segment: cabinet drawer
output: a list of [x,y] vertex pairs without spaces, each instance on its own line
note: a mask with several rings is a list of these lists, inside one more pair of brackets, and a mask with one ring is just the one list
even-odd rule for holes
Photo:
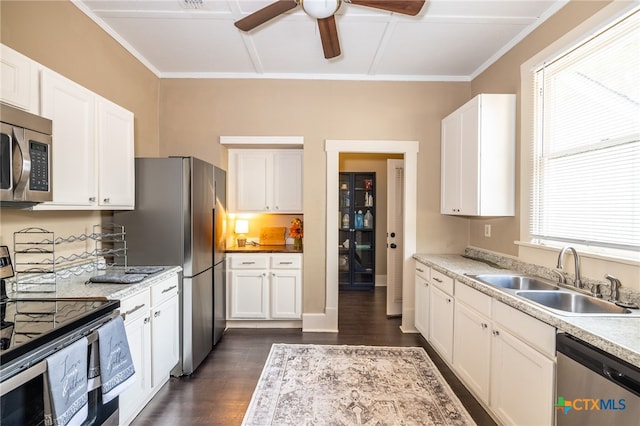
[[231,269],[267,269],[269,261],[269,256],[243,255],[237,256],[231,256],[229,264]]
[[271,255],[270,262],[270,269],[301,269],[301,255],[285,255]]
[[431,281],[431,268],[421,263],[417,262],[416,261],[415,268],[415,273],[422,278],[427,281]]
[[152,286],[151,291],[151,300],[152,306],[156,306],[163,301],[170,298],[178,293],[178,284],[179,284],[177,275],[173,275],[173,276],[167,279],[157,283]]
[[454,282],[453,278],[449,277],[438,271],[432,268],[431,273],[431,281],[433,285],[434,285],[446,293],[450,295],[454,295]]
[[141,315],[148,314],[150,307],[150,294],[149,289],[145,289],[125,299],[121,300],[120,312],[125,322],[128,323],[140,317]]
[[556,329],[545,323],[503,303],[495,301],[493,304],[493,320],[527,343],[533,346],[546,355],[550,357],[555,357],[555,339]]
[[485,294],[466,285],[458,283],[456,286],[456,300],[464,303],[486,317],[491,317],[491,308],[492,298]]

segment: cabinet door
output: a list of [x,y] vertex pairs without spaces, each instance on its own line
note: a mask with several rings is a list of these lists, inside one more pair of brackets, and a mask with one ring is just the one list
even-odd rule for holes
[[434,347],[440,354],[444,360],[451,364],[453,351],[453,337],[454,299],[436,287],[432,285],[430,295],[430,306],[429,311],[430,315],[429,322],[430,327],[429,332],[430,341]]
[[32,83],[32,64],[30,59],[15,51],[3,45],[0,45],[0,101],[31,112],[38,113],[31,108],[31,92],[37,90],[37,85]]
[[479,215],[479,196],[480,172],[479,165],[480,161],[479,140],[480,136],[479,131],[479,107],[480,98],[476,97],[461,108],[460,115],[460,141],[459,154],[458,158],[460,163],[458,171],[459,173],[459,209],[458,214],[469,215]]
[[97,127],[99,195],[98,204],[109,209],[133,209],[135,200],[134,141],[134,118],[133,113],[103,98],[98,98],[97,113],[98,120]]
[[178,296],[175,295],[152,309],[152,388],[162,384],[169,376],[170,371],[175,367],[179,359],[180,354],[179,337],[179,309]]
[[425,339],[429,340],[429,313],[430,295],[429,282],[419,275],[415,275],[415,326]]
[[229,319],[267,319],[268,315],[269,301],[267,271],[263,270],[235,270],[229,272],[229,306]]
[[442,120],[441,141],[441,214],[459,214],[460,183],[460,114],[457,110],[449,116]]
[[119,412],[120,424],[128,424],[137,414],[142,408],[151,389],[151,328],[149,311],[147,310],[145,313],[125,322],[125,328],[136,375],[136,381],[132,386],[125,390],[119,399]]
[[454,336],[454,349],[453,364],[457,374],[464,381],[468,388],[484,402],[488,404],[489,398],[490,362],[491,344],[490,321],[465,305],[456,300],[455,309]]
[[302,299],[301,295],[302,287],[301,283],[302,275],[300,270],[279,270],[271,272],[271,319],[301,319],[301,307]]
[[494,326],[492,341],[491,372],[491,389],[490,406],[495,414],[506,424],[541,426],[552,424],[553,414],[554,380],[554,362],[501,328]]
[[247,151],[247,152],[235,152],[235,189],[233,189],[236,203],[235,210],[246,212],[260,212],[272,210],[271,199],[272,198],[271,191],[272,183],[270,165],[270,156],[268,152]]
[[97,184],[95,177],[95,97],[93,93],[79,85],[49,70],[43,70],[41,76],[41,111],[42,115],[52,120],[53,145],[52,160],[53,202],[43,204],[43,208],[50,206],[96,206]]
[[298,213],[303,211],[303,184],[302,180],[303,172],[303,158],[302,151],[291,151],[279,152],[275,151],[273,155],[273,195],[272,210],[281,213]]

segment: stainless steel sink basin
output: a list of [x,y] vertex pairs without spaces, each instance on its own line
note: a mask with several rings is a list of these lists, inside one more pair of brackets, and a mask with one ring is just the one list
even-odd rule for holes
[[489,285],[505,289],[518,290],[546,290],[550,291],[559,289],[555,286],[552,283],[539,278],[525,275],[511,274],[481,274],[473,275],[469,274],[468,276]]
[[563,291],[517,291],[516,295],[555,311],[561,315],[626,315],[634,313],[633,311],[599,299],[581,294]]

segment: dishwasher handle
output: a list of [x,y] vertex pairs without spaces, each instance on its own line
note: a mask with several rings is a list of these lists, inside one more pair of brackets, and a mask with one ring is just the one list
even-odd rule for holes
[[631,391],[640,396],[640,381],[636,380],[632,377],[628,376],[607,365],[603,365],[603,372],[606,377],[612,381],[625,388]]
[[557,352],[565,355],[573,360],[603,377],[615,383],[640,397],[640,368],[614,356],[571,335],[563,333],[559,333],[556,337],[556,344]]

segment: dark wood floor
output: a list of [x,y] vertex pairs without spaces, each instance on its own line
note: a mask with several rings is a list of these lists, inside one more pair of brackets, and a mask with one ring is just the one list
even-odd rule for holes
[[270,350],[272,343],[342,344],[386,346],[423,346],[467,409],[479,425],[491,425],[495,423],[458,380],[423,338],[418,334],[405,334],[400,331],[401,318],[386,318],[386,292],[384,287],[379,287],[373,292],[346,291],[340,292],[339,307],[339,333],[303,333],[299,330],[283,329],[232,329],[227,331],[220,342],[194,374],[189,377],[171,379],[135,419],[133,426],[154,425],[220,425],[229,426],[240,425]]

